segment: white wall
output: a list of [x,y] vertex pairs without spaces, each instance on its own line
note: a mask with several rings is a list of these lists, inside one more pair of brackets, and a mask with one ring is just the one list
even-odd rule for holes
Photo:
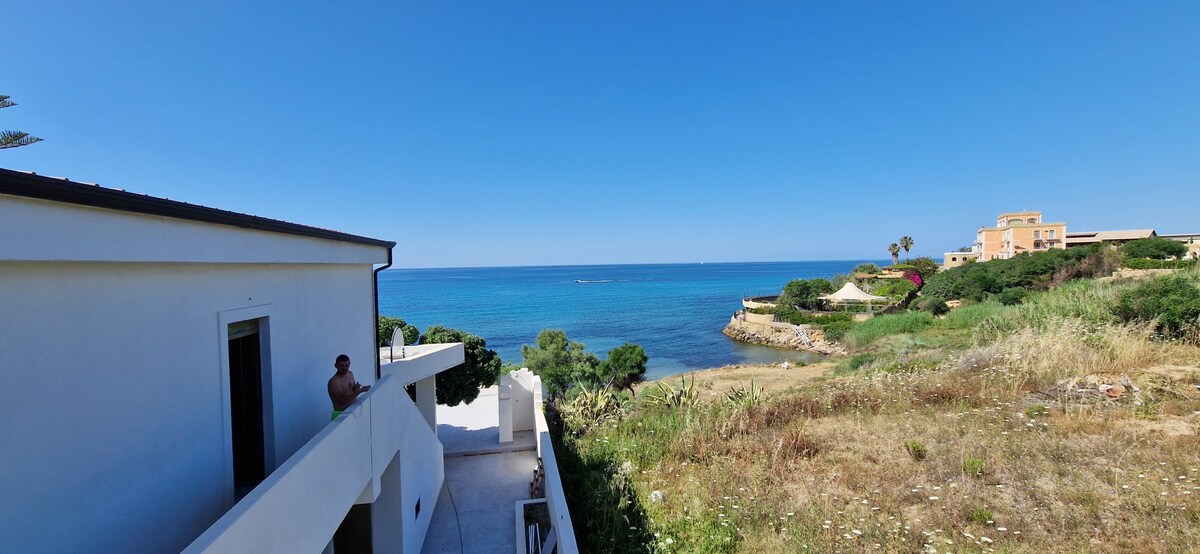
[[0,261],[92,261],[252,263],[313,263],[362,264],[386,262],[386,250],[379,247],[255,230],[39,200],[0,194],[0,234],[6,241],[0,248]]
[[[227,421],[227,372],[221,360],[220,313],[240,309],[269,315],[275,461],[281,464],[329,422],[330,405],[325,388],[336,354],[348,353],[359,381],[373,382],[372,266],[366,265],[95,263],[0,263],[0,345],[6,394],[0,406],[0,444],[5,452],[0,458],[0,531],[4,550],[17,552],[76,551],[179,551],[230,507],[232,490]],[[3,232],[0,260],[12,258],[13,235]],[[95,243],[83,228],[72,241]],[[181,249],[204,248],[199,242],[174,245]],[[8,211],[0,215],[0,226],[9,225]]]

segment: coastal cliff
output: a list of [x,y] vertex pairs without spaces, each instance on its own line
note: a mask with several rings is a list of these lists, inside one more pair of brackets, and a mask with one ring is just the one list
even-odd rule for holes
[[728,325],[724,328],[723,333],[733,339],[742,342],[809,352],[825,355],[846,353],[846,349],[837,343],[826,340],[823,331],[814,327],[805,326],[812,346],[805,346],[796,333],[794,325],[777,323],[771,324],[735,320],[731,320]]

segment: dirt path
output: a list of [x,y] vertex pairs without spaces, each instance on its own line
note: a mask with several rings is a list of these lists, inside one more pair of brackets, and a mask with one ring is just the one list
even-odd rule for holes
[[[694,378],[698,388],[712,395],[720,394],[740,385],[748,385],[752,379],[756,386],[761,386],[768,393],[785,390],[793,386],[805,383],[826,375],[834,368],[835,364],[827,361],[798,367],[791,364],[786,370],[779,365],[734,365],[698,370],[666,378],[659,380],[678,387],[681,377],[690,381]],[[655,381],[649,381],[637,387],[655,387]]]

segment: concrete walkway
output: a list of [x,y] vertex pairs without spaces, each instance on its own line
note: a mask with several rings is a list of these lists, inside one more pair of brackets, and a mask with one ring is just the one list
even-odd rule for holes
[[435,508],[422,552],[432,554],[516,553],[516,527],[515,502],[529,498],[529,486],[538,463],[533,432],[514,433],[514,442],[503,445],[499,444],[497,388],[491,387],[482,391],[477,399],[468,405],[437,406],[438,436],[444,447],[445,481]]

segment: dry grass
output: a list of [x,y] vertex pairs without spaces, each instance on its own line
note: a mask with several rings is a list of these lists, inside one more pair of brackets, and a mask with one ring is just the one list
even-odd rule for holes
[[[691,410],[638,409],[623,421],[596,427],[572,443],[595,467],[621,469],[634,498],[617,512],[644,515],[643,542],[619,542],[636,532],[624,527],[590,528],[583,546],[590,552],[927,552],[1191,552],[1200,539],[1200,347],[1151,340],[1152,324],[1118,325],[1103,308],[1121,284],[1074,283],[1020,308],[982,307],[957,322],[874,342],[870,359],[828,381],[830,364],[771,387],[773,395],[750,409],[719,402],[720,393],[748,377],[734,368],[708,384],[712,399]],[[939,333],[968,333],[974,328],[974,346],[953,348]],[[1121,386],[1121,394],[1107,394],[1108,386]],[[573,512],[578,521],[598,518]]]
[[[1197,348],[1145,341],[1145,328],[1103,325],[1079,339],[1068,321],[1054,334],[1026,332],[950,358],[937,370],[906,373],[870,372],[778,394],[753,410],[735,410],[714,401],[686,413],[643,410],[622,423],[581,438],[580,447],[640,439],[639,446],[607,446],[616,463],[629,460],[637,469],[633,483],[655,537],[644,549],[659,552],[925,551],[1116,552],[1184,552],[1200,542],[1200,417],[1186,408],[1200,409],[1200,369],[1189,365],[1160,366],[1167,361],[1200,359]],[[1073,396],[1066,389],[1045,407],[1041,388],[1094,387],[1126,376],[1140,392],[1114,400],[1097,395]],[[1136,403],[1152,398],[1164,408],[1149,419]],[[917,461],[903,447],[910,440],[925,446],[926,458]],[[651,491],[660,491],[662,501],[649,501]],[[1166,368],[1161,371],[1139,371],[1152,365]]]

